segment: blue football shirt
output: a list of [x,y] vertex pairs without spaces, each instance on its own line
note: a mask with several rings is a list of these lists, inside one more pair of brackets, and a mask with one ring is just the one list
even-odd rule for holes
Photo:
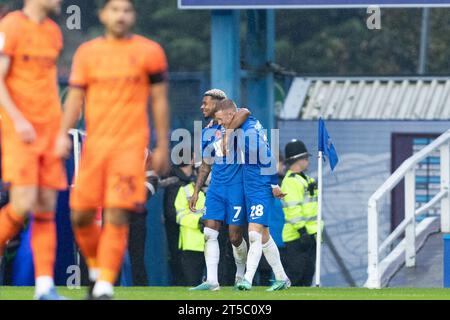
[[203,158],[210,158],[214,161],[212,165],[211,180],[210,186],[218,186],[238,184],[242,184],[242,160],[239,164],[238,157],[238,153],[233,153],[233,155],[228,157],[223,154],[223,138],[225,131],[223,127],[217,124],[215,124],[210,127],[202,129],[202,144]]

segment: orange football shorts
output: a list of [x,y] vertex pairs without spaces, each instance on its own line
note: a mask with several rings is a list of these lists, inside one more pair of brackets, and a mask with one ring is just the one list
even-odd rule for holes
[[75,178],[74,188],[71,193],[70,200],[71,209],[75,211],[86,211],[95,210],[99,207],[106,208],[116,208],[139,212],[143,210],[146,199],[145,178],[144,155],[143,148],[120,148],[120,150],[113,148],[98,147],[90,144],[87,138],[83,147],[78,174]]
[[12,126],[2,126],[2,176],[4,181],[12,186],[37,186],[43,188],[58,190],[63,190],[67,188],[67,177],[63,160],[54,155],[54,147],[59,129],[60,122],[59,119],[51,123],[43,124],[32,124],[38,136],[36,141],[30,144],[23,143]]

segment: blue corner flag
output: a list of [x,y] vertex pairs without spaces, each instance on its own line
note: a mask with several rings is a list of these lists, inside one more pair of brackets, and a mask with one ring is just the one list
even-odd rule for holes
[[318,150],[323,152],[323,155],[327,158],[328,158],[331,170],[335,170],[334,169],[338,162],[339,161],[337,153],[330,137],[326,129],[325,124],[325,123],[321,117],[319,121]]

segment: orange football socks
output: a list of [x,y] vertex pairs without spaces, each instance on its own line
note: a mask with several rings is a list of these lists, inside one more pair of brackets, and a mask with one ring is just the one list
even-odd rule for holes
[[31,229],[31,246],[33,253],[33,257],[35,269],[35,274],[36,278],[42,276],[49,276],[53,278],[57,244],[56,233],[55,212],[47,212],[45,213],[34,213]]
[[78,245],[83,255],[86,260],[86,263],[89,269],[98,269],[97,254],[101,232],[101,228],[95,221],[91,221],[93,222],[87,226],[79,227],[74,227],[74,234]]
[[16,214],[12,208],[10,204],[4,206],[0,211],[0,256],[2,256],[6,243],[10,240],[20,231],[23,226],[25,219],[25,217]]
[[114,284],[120,271],[128,241],[129,225],[123,225],[119,226],[107,223],[104,226],[100,240],[98,251],[98,262],[100,271],[99,280]]

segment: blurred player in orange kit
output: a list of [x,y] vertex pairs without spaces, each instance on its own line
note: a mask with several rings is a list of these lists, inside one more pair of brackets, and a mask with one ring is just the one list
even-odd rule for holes
[[35,298],[44,300],[61,298],[56,292],[53,279],[56,250],[56,235],[55,214],[57,191],[65,189],[67,184],[63,162],[52,151],[59,131],[61,116],[61,107],[59,101],[56,64],[63,45],[62,35],[58,26],[48,16],[52,14],[59,14],[61,10],[61,0],[25,0],[23,9],[9,13],[0,23],[0,110],[2,121],[2,134],[3,178],[10,186],[10,203],[0,211],[0,257],[2,256],[6,243],[18,233],[29,215],[33,213],[31,244],[35,269],[36,283]]
[[[131,33],[136,14],[133,0],[104,0],[100,12],[100,20],[105,27],[105,35],[81,45],[75,53],[70,81],[70,89],[65,105],[65,113],[55,153],[59,156],[68,156],[71,144],[67,131],[75,125],[85,100],[86,139],[83,147],[79,172],[71,196],[72,222],[76,240],[87,262],[91,284],[88,298],[93,299],[111,299],[113,295],[113,286],[120,270],[127,244],[130,213],[142,210],[146,199],[145,184],[144,151],[149,141],[149,129],[147,111],[148,100],[150,96],[157,137],[157,145],[152,154],[152,166],[156,172],[161,173],[168,169],[168,120],[169,114],[167,94],[167,64],[165,54],[159,44],[140,36]],[[95,213],[98,207],[104,208],[104,225],[102,230],[94,221]]]

